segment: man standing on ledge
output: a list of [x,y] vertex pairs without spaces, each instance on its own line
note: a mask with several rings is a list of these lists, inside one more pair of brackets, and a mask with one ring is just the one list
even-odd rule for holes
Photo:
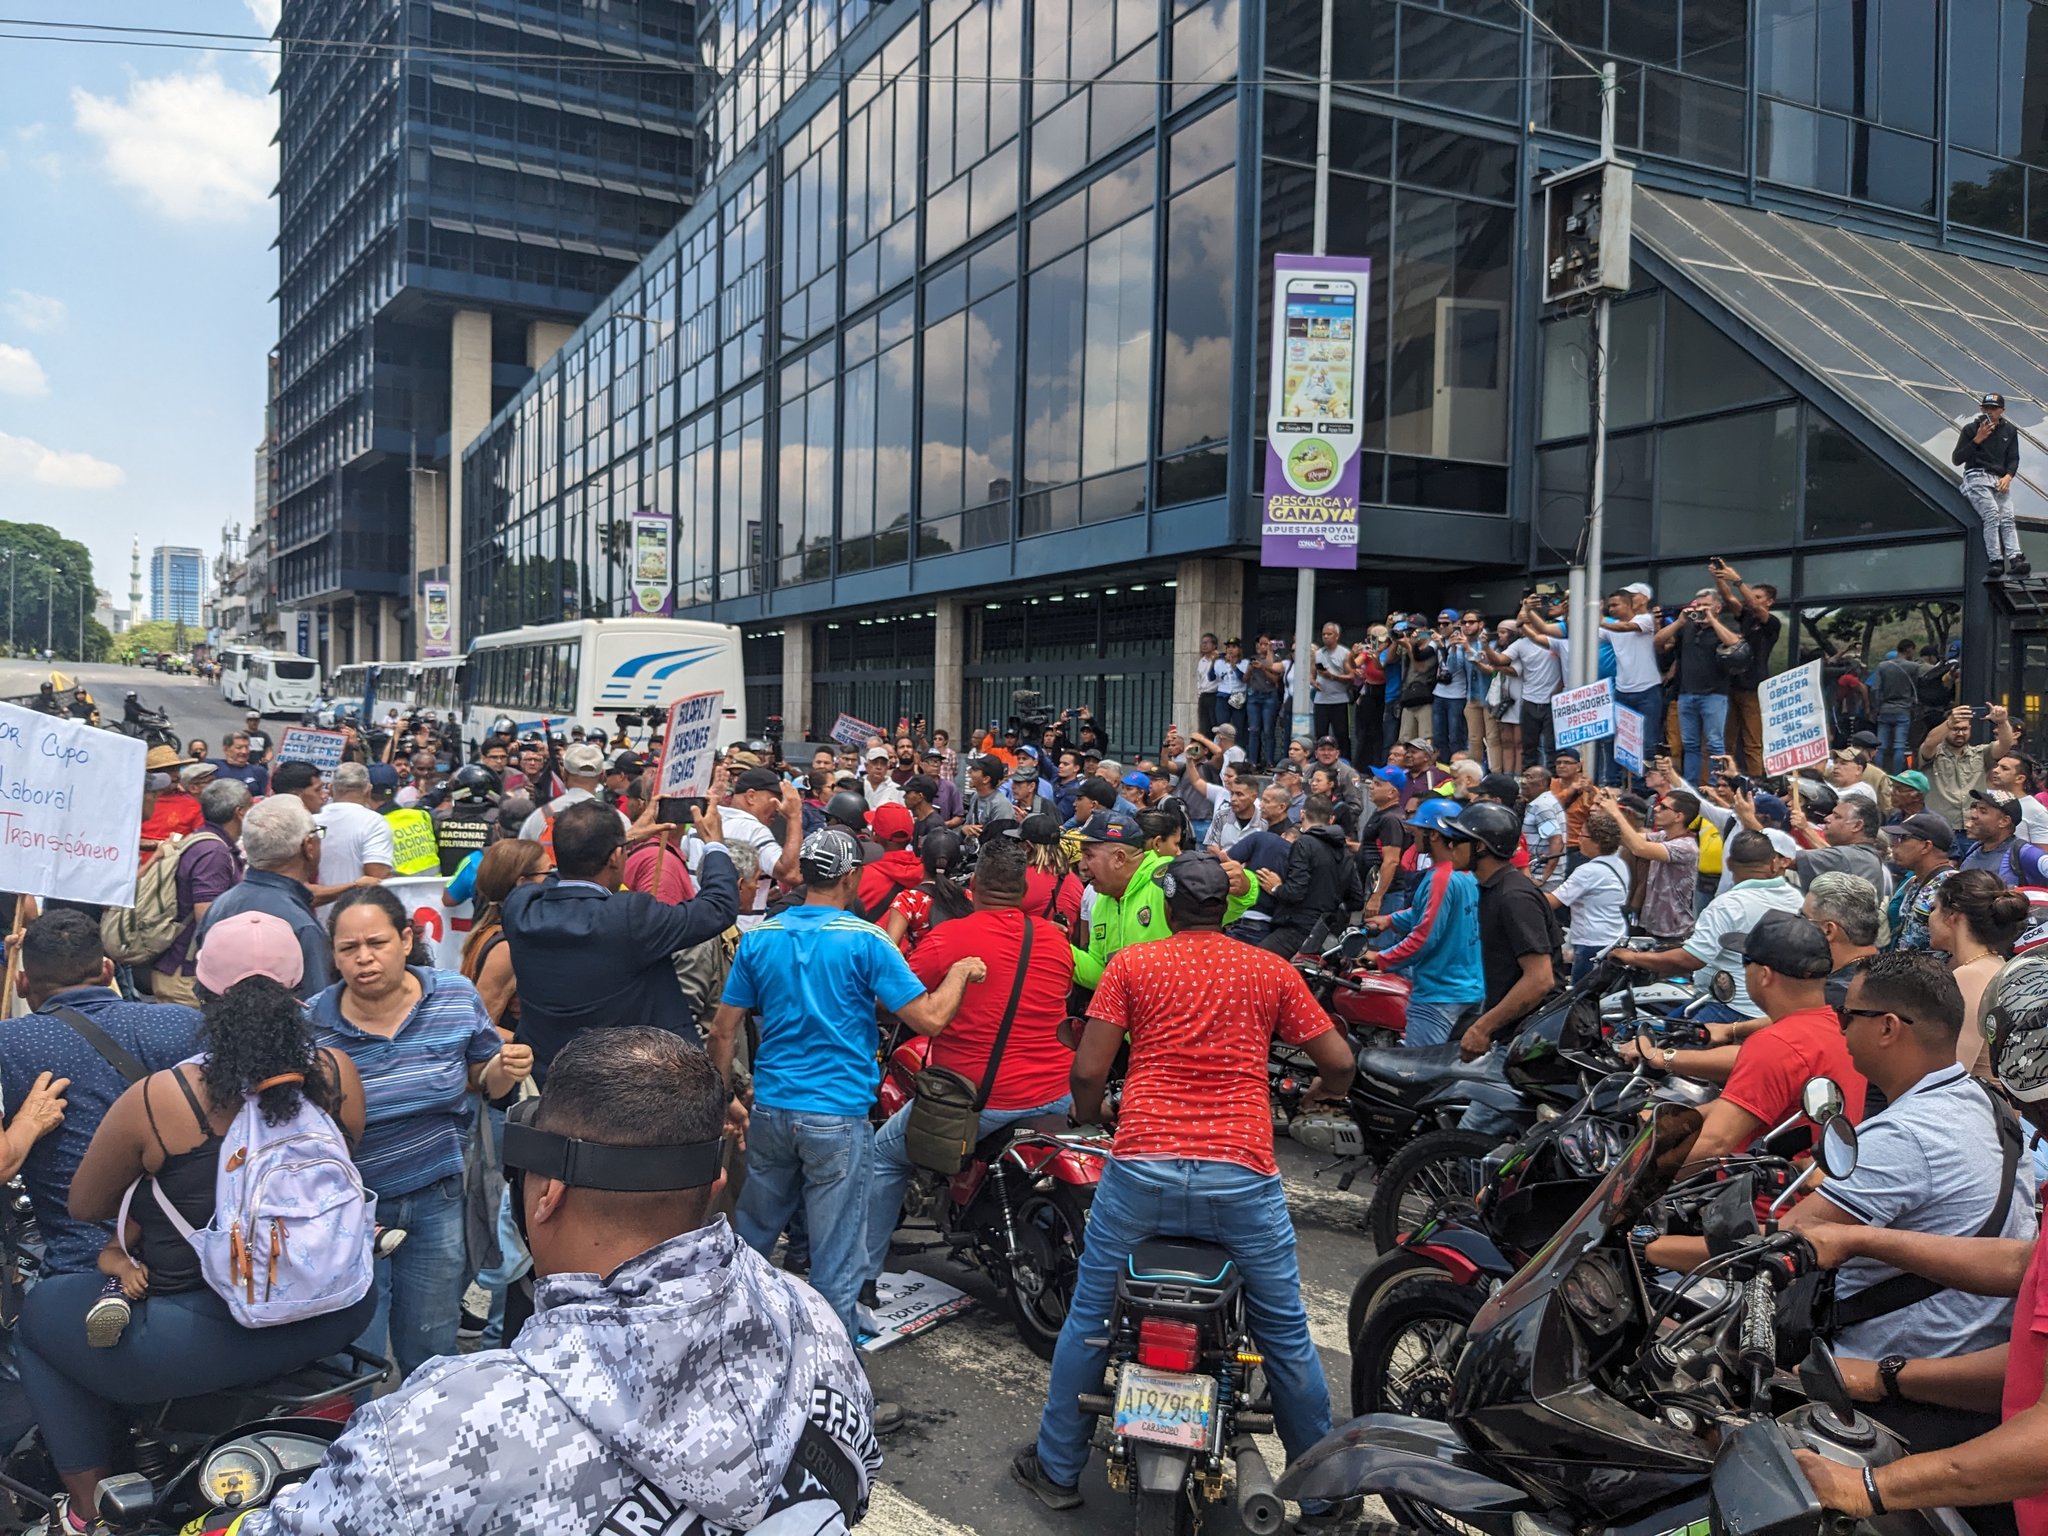
[[1992,578],[2030,575],[2030,566],[2020,547],[2009,492],[2019,464],[2019,433],[2006,418],[2003,394],[1987,393],[1981,397],[1981,414],[1961,429],[1951,462],[1962,469],[1962,493],[1980,519]]

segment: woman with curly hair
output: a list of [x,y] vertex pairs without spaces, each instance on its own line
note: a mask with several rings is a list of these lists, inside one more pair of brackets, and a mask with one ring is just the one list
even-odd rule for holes
[[[293,990],[302,976],[303,959],[291,925],[271,915],[250,913],[238,918],[234,976],[210,969],[203,949],[198,973],[208,987],[199,1039],[202,1056],[134,1082],[108,1110],[78,1168],[70,1190],[70,1212],[78,1221],[111,1222],[131,1186],[148,1179],[131,1202],[125,1262],[118,1276],[78,1273],[48,1275],[26,1295],[17,1334],[19,1372],[74,1511],[90,1511],[97,1482],[111,1473],[128,1434],[121,1407],[257,1385],[343,1348],[363,1330],[376,1308],[373,1293],[344,1310],[282,1326],[243,1329],[201,1275],[196,1252],[158,1203],[166,1199],[195,1230],[212,1221],[222,1138],[251,1096],[273,1125],[296,1115],[304,1098],[333,1116],[352,1143],[364,1128],[364,1086],[346,1054],[320,1047]],[[76,1513],[66,1513],[69,1529],[87,1529]]]

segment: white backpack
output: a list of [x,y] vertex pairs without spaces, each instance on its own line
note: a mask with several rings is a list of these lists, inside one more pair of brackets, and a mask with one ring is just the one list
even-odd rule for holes
[[[223,1138],[216,1180],[215,1213],[205,1229],[193,1229],[151,1176],[145,1176],[160,1209],[196,1251],[206,1283],[225,1300],[237,1323],[249,1328],[277,1326],[344,1310],[366,1295],[374,1278],[375,1196],[363,1186],[342,1132],[335,1119],[303,1094],[297,1114],[280,1126],[269,1124],[255,1094],[249,1095]],[[139,1179],[124,1196],[115,1231],[123,1235]]]

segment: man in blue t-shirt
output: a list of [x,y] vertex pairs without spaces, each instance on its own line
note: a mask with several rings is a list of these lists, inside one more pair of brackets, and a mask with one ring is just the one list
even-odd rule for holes
[[759,1044],[752,1064],[754,1097],[747,1138],[747,1177],[734,1222],[742,1238],[765,1257],[801,1205],[806,1216],[811,1256],[810,1280],[857,1341],[856,1307],[865,1273],[864,1222],[873,1146],[869,1114],[878,1088],[876,1007],[886,1008],[922,1035],[936,1035],[954,1018],[967,985],[987,977],[980,958],[961,958],[929,994],[882,930],[844,910],[857,891],[862,865],[860,846],[848,832],[828,827],[804,839],[799,855],[806,900],[743,934],[710,1030],[709,1055],[729,1078],[737,1033],[748,1010],[759,1015]]

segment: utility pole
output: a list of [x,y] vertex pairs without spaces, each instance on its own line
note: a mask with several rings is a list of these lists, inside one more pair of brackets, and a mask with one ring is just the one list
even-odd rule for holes
[[[1312,256],[1326,256],[1332,112],[1333,41],[1335,0],[1323,0],[1321,14],[1312,244]],[[1290,736],[1313,736],[1314,659],[1320,640],[1314,629],[1316,569],[1305,565],[1298,569],[1295,617],[1295,685]],[[1275,327],[1285,326],[1284,298],[1275,304]]]
[[54,584],[55,574],[55,566],[46,566],[47,583],[46,588],[46,637],[45,652],[53,653]]

